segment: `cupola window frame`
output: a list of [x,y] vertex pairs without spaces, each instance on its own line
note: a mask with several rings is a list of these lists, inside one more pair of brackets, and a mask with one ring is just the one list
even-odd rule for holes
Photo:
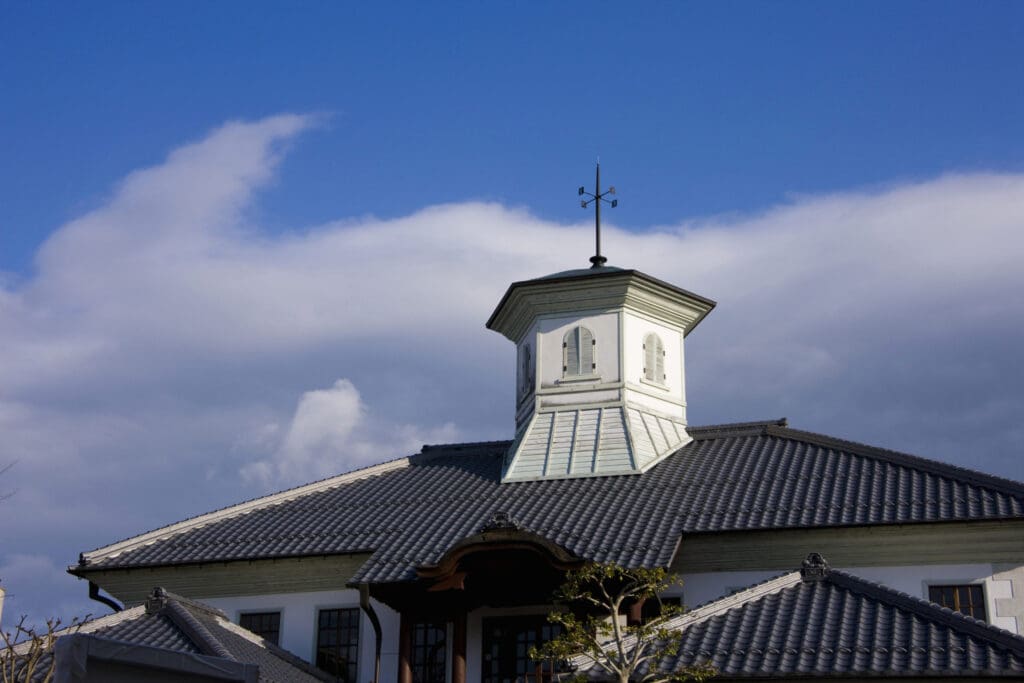
[[648,384],[663,389],[668,389],[667,382],[667,376],[665,367],[666,355],[665,348],[660,336],[654,332],[650,332],[644,335],[642,346],[643,357],[642,372],[640,379],[641,383]]
[[518,397],[520,402],[532,396],[535,390],[535,382],[536,362],[533,356],[531,344],[527,342],[521,345],[519,353],[518,384]]
[[563,358],[561,383],[581,381],[588,381],[600,379],[597,366],[597,341],[592,331],[584,325],[575,325],[564,334],[562,344],[562,358]]

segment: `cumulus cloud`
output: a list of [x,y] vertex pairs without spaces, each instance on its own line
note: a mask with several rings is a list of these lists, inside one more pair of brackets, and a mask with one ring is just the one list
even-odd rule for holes
[[[3,551],[48,558],[55,565],[73,562],[78,552],[283,486],[415,452],[421,443],[510,437],[514,426],[512,345],[482,326],[509,282],[585,265],[593,228],[545,221],[522,209],[480,202],[435,206],[392,220],[339,216],[337,221],[270,234],[252,218],[260,190],[273,181],[282,154],[316,119],[286,114],[254,122],[231,122],[170,154],[162,164],[130,173],[97,208],[58,228],[38,252],[35,274],[23,280],[0,278],[0,462],[16,462],[0,489],[18,491],[6,504],[10,524]],[[787,416],[797,425],[1017,477],[1024,374],[1016,358],[1024,341],[1024,271],[1016,261],[1024,249],[1024,175],[951,175],[860,192],[801,197],[756,214],[695,219],[632,234],[608,225],[602,239],[613,265],[635,267],[719,301],[714,313],[688,338],[688,398],[691,421],[705,423]],[[70,578],[58,590],[85,591]]]
[[[338,379],[331,388],[307,391],[301,397],[282,441],[272,458],[247,464],[241,468],[242,479],[268,484],[285,485],[321,478],[402,455],[415,454],[424,443],[451,442],[458,438],[457,428],[451,422],[434,429],[424,430],[414,425],[391,424],[378,419],[373,422],[367,419],[367,410],[356,387],[347,379]],[[276,425],[270,425],[267,432],[277,433]]]

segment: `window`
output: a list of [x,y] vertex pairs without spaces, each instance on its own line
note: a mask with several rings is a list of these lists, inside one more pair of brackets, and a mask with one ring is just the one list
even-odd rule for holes
[[411,657],[412,679],[413,683],[445,683],[447,670],[447,628],[445,622],[418,622],[413,624],[411,636],[412,640]]
[[546,683],[554,680],[553,674],[558,672],[556,663],[551,661],[536,662],[529,657],[529,647],[539,646],[561,634],[560,625],[548,623],[545,616],[522,616],[483,619],[482,650],[482,683],[503,683],[513,681],[524,681],[530,683]]
[[244,613],[240,615],[239,622],[240,626],[256,634],[275,645],[279,645],[280,625],[280,612],[260,612],[256,613]]
[[519,388],[519,397],[523,398],[531,394],[534,388],[535,379],[534,368],[534,362],[532,356],[531,346],[528,344],[523,344],[520,348],[520,360],[519,377],[520,381]]
[[358,641],[360,614],[358,608],[320,610],[318,617],[316,666],[324,671],[337,677],[337,680],[346,683],[355,683],[357,679]]
[[659,336],[654,333],[650,333],[645,336],[643,344],[644,356],[644,367],[643,371],[645,380],[661,384],[665,382],[666,376],[664,366],[665,353],[663,344]]
[[596,342],[591,331],[584,326],[576,326],[563,336],[563,376],[567,377],[592,375],[596,373]]
[[984,590],[982,584],[969,584],[965,585],[929,585],[929,600],[935,603],[979,620],[986,620],[986,616]]

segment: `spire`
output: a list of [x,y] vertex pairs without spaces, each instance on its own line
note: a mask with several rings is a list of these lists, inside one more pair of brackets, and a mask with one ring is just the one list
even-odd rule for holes
[[581,208],[587,209],[592,202],[595,206],[595,230],[596,244],[595,255],[590,258],[593,268],[598,268],[604,266],[607,260],[601,253],[600,228],[601,202],[609,203],[612,208],[617,207],[617,199],[607,200],[605,195],[615,195],[615,189],[613,185],[606,191],[601,193],[600,174],[600,163],[598,158],[596,166],[596,180],[594,193],[587,192],[584,186],[580,186],[578,190],[578,196],[590,198],[581,200]]

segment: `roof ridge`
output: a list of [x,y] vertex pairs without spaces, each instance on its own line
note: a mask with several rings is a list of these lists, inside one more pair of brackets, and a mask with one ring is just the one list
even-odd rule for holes
[[941,477],[956,479],[965,483],[998,490],[1007,495],[1024,498],[1024,483],[923,457],[899,451],[888,449],[808,431],[794,429],[784,425],[767,425],[764,430],[768,435],[813,443],[820,446],[847,451],[860,456],[888,462],[897,465],[926,471]]
[[774,426],[786,427],[789,420],[785,417],[771,420],[718,424],[698,426],[687,426],[687,431],[696,439],[716,438],[721,436],[751,432],[752,433],[762,433],[768,428]]
[[455,451],[468,450],[481,447],[492,447],[497,448],[502,446],[506,447],[512,444],[513,440],[502,439],[504,440],[494,440],[448,444],[424,444],[421,449],[421,453],[438,450],[451,451]]
[[996,642],[1000,646],[1013,651],[1024,658],[1024,636],[1018,635],[942,606],[840,570],[828,568],[825,573],[824,580],[844,589],[860,593],[872,599],[890,603],[899,608],[965,633],[970,636]]
[[410,455],[355,470],[321,480],[252,499],[170,524],[81,554],[78,565],[68,568],[71,573],[98,560],[111,558],[140,546],[166,539],[172,536],[215,522],[241,515],[255,510],[282,503],[310,494],[337,487],[352,481],[356,481],[394,470],[403,469],[409,466]]
[[239,661],[216,636],[180,602],[172,599],[168,599],[160,612],[169,619],[191,640],[202,650],[203,654],[215,656],[234,661]]

